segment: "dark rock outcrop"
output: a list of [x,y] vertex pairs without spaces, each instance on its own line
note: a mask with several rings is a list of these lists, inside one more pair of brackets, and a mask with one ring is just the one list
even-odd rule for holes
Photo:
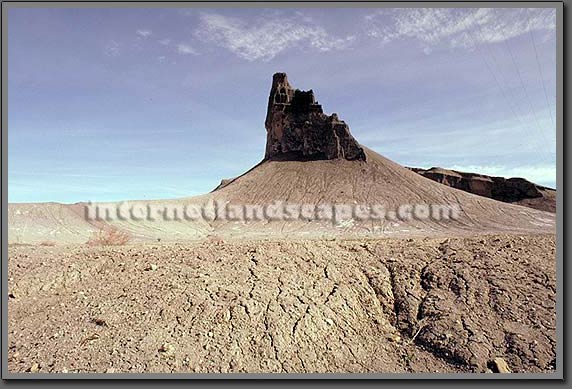
[[216,191],[225,187],[231,183],[237,178],[235,177],[231,178],[225,179],[224,178],[222,179],[218,186],[211,191],[212,192]]
[[267,131],[267,139],[265,159],[270,160],[321,160],[328,159],[365,160],[366,156],[363,149],[350,133],[348,125],[337,117],[335,113],[329,116],[323,113],[321,105],[316,101],[312,90],[304,91],[292,88],[285,73],[276,73],[273,77],[272,87],[270,93],[265,124]]
[[537,209],[550,212],[556,212],[556,190],[538,185],[522,178],[512,178],[496,177],[472,173],[468,173],[434,167],[430,169],[410,168],[409,169],[420,174],[425,177],[437,182],[478,195],[509,203],[515,203]]

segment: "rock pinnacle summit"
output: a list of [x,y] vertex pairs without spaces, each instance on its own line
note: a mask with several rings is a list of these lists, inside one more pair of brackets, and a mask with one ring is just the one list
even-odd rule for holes
[[329,115],[324,114],[322,107],[315,99],[313,90],[305,91],[292,88],[285,73],[274,73],[272,82],[265,125],[267,132],[267,140],[265,156],[265,160],[324,160],[341,159],[366,161],[366,156],[364,150],[350,133],[349,126],[343,121],[339,119],[336,113]]

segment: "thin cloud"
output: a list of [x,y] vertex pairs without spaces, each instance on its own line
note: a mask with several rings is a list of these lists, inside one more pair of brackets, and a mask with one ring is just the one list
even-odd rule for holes
[[120,45],[118,42],[114,41],[110,41],[106,45],[105,44],[104,51],[106,55],[112,57],[116,57],[120,55],[121,54],[121,50]]
[[198,52],[192,47],[187,44],[184,44],[182,43],[177,45],[177,51],[179,54],[186,55],[190,54],[194,55],[198,55]]
[[554,31],[556,26],[555,9],[534,9],[519,8],[511,9],[486,8],[466,9],[433,8],[421,8],[417,9],[402,9],[384,10],[364,16],[368,36],[376,38],[385,43],[402,39],[414,39],[421,43],[425,52],[430,52],[433,47],[441,45],[452,48],[466,48],[471,49],[480,44],[487,43],[497,43],[534,31],[542,30],[547,31]]
[[159,40],[158,43],[165,46],[169,45],[171,43],[171,39],[169,38],[164,38],[166,39]]
[[334,37],[327,33],[323,28],[308,21],[282,17],[274,17],[252,24],[240,19],[227,17],[213,13],[202,13],[200,17],[200,26],[195,32],[196,36],[204,41],[211,42],[230,51],[240,57],[249,61],[254,61],[258,60],[269,61],[282,52],[297,45],[306,45],[319,51],[329,51],[346,47],[353,37],[341,38]]
[[146,38],[152,35],[152,31],[150,30],[141,29],[136,31],[136,34],[144,38]]

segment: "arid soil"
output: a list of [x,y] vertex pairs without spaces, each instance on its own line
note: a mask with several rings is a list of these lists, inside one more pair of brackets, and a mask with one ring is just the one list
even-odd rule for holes
[[521,235],[496,234],[459,238],[255,241],[143,244],[114,247],[11,245],[9,249],[9,371],[14,372],[292,372],[301,373],[334,372],[368,373],[375,372],[487,372],[508,369],[513,372],[551,372],[555,367],[555,239],[553,234]]

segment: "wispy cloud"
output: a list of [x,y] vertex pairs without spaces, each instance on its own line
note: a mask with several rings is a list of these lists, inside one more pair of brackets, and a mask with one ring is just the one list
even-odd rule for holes
[[170,38],[166,38],[164,39],[158,40],[158,42],[159,44],[167,46],[168,45],[171,43],[171,39]]
[[190,54],[194,55],[198,55],[198,53],[194,48],[187,44],[181,43],[177,45],[177,52],[180,54],[186,55]]
[[265,19],[259,19],[253,24],[241,19],[228,17],[213,13],[203,13],[200,17],[200,25],[194,35],[205,41],[212,42],[232,52],[240,57],[250,61],[260,60],[269,61],[285,50],[297,45],[305,45],[320,51],[328,51],[345,47],[354,37],[340,38],[331,36],[325,29],[306,19],[282,17],[279,18],[275,16]]
[[105,45],[104,49],[104,53],[108,56],[112,57],[116,57],[120,55],[121,54],[121,50],[120,45],[117,41],[110,41]]
[[419,41],[426,53],[430,52],[431,48],[440,45],[453,48],[474,48],[477,44],[501,42],[532,31],[542,30],[549,31],[554,30],[556,25],[555,10],[547,8],[539,9],[516,8],[512,9],[488,8],[464,9],[440,8],[419,8],[417,9],[395,9],[381,10],[375,13],[365,16],[364,21],[368,35],[379,39],[385,43],[401,39],[413,39]]
[[140,29],[136,31],[136,34],[142,37],[146,38],[152,35],[152,30]]

